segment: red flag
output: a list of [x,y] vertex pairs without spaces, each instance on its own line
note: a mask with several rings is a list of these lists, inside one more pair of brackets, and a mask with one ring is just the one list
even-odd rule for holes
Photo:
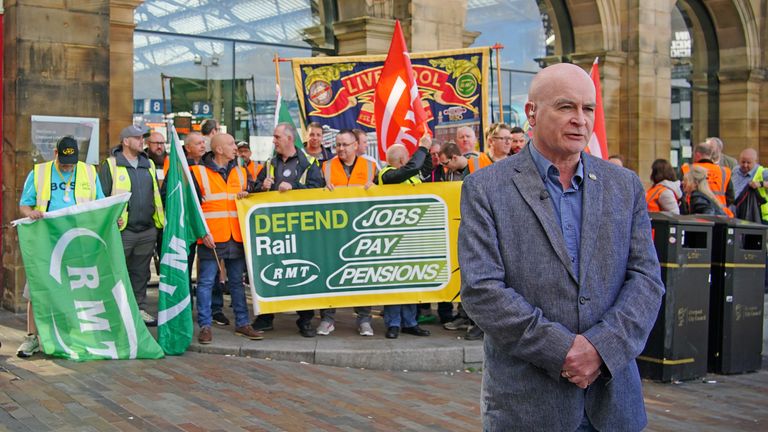
[[588,144],[587,149],[589,153],[597,157],[607,160],[609,156],[605,128],[605,122],[600,81],[600,76],[598,68],[598,62],[599,58],[595,58],[590,73],[592,79],[596,90],[596,102],[593,134]]
[[386,59],[378,82],[375,89],[374,102],[374,113],[379,154],[383,158],[386,153],[387,148],[396,143],[404,144],[411,154],[416,150],[419,140],[423,135],[427,127],[426,123],[427,119],[421,100],[421,96],[416,83],[405,41],[399,21],[396,21],[395,27],[388,55]]

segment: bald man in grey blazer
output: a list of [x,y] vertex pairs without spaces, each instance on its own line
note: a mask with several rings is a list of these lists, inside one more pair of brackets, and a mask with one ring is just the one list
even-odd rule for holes
[[558,64],[540,71],[532,82],[525,110],[534,135],[530,143],[519,153],[465,178],[462,190],[458,256],[462,275],[461,299],[470,317],[485,331],[485,359],[481,401],[484,431],[540,431],[641,430],[647,423],[640,381],[635,358],[642,350],[657,315],[664,290],[652,241],[643,188],[636,174],[583,153],[593,131],[596,92],[589,76],[576,65]]

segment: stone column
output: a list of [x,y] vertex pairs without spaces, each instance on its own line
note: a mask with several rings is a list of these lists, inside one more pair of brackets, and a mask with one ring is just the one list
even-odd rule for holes
[[[409,50],[413,52],[463,48],[469,46],[479,34],[465,30],[467,0],[389,0],[383,1],[337,0],[339,20],[332,26],[337,42],[337,52],[339,56],[349,55],[384,54],[388,52],[395,20],[400,20]],[[317,28],[311,28],[313,40],[322,40]]]
[[671,101],[671,62],[669,53],[671,37],[671,8],[675,6],[671,0],[655,2],[629,0],[620,14],[622,18],[623,38],[626,47],[627,61],[620,74],[623,76],[620,106],[621,117],[619,134],[621,153],[627,158],[628,166],[639,174],[641,179],[647,179],[653,160],[657,158],[669,158],[671,135],[670,113]]
[[[742,150],[747,147],[758,148],[760,135],[760,93],[765,77],[761,70],[746,71],[730,70],[722,70],[718,75],[720,82],[720,137],[724,143],[724,152],[736,158]],[[768,149],[761,149],[760,161],[764,164],[768,157]]]
[[43,162],[31,141],[31,115],[45,115],[99,118],[100,127],[100,154],[105,154],[112,137],[116,137],[120,129],[132,121],[133,42],[133,9],[142,2],[138,0],[86,1],[18,1],[5,1],[4,58],[5,63],[3,96],[4,100],[3,162],[2,255],[1,307],[20,312],[26,307],[21,295],[25,280],[16,229],[10,227],[10,222],[19,217],[18,205],[24,182],[34,163]]

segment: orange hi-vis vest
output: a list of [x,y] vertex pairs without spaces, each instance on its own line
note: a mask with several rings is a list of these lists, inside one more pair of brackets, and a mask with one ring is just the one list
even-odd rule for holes
[[486,167],[492,164],[493,160],[489,157],[487,153],[482,153],[477,157],[472,157],[468,158],[469,166],[469,170],[471,174],[478,170]]
[[646,196],[646,200],[648,208],[648,212],[658,212],[662,211],[662,210],[659,204],[659,198],[662,193],[665,189],[671,191],[673,190],[659,183],[658,183],[647,190]]
[[[730,168],[721,166],[710,162],[697,162],[693,164],[703,167],[707,170],[707,180],[710,188],[723,209],[728,216],[734,217],[733,213],[727,208],[726,195],[727,186],[731,179],[731,172]],[[682,165],[681,169],[684,175],[690,171],[690,165],[686,163]]]
[[250,177],[251,180],[255,181],[258,175],[263,168],[263,164],[256,164],[254,160],[249,160],[246,166],[247,172],[249,173]]
[[239,192],[245,191],[247,187],[246,172],[243,167],[235,167],[230,171],[226,183],[220,174],[202,165],[195,165],[190,168],[202,192],[202,201],[201,205],[207,225],[216,243],[226,242],[232,239],[237,242],[243,242],[236,204],[236,197]]
[[375,163],[367,159],[361,157],[357,157],[351,173],[348,177],[339,157],[337,156],[323,163],[323,172],[326,182],[333,184],[333,186],[363,186],[373,181],[376,171]]

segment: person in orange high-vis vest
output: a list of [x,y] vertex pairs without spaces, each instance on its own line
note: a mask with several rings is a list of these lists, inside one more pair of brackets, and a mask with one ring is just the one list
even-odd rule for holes
[[[734,195],[733,186],[731,182],[731,170],[727,167],[721,166],[712,162],[712,157],[715,151],[709,142],[704,142],[696,145],[694,149],[693,164],[701,166],[707,170],[707,179],[710,188],[725,212],[729,217],[734,217],[733,212],[727,207],[734,202]],[[684,176],[690,171],[690,165],[686,163],[682,165],[681,170]]]
[[679,201],[682,197],[682,193],[679,180],[677,181],[674,169],[668,161],[664,159],[656,159],[652,165],[652,170],[650,178],[653,184],[648,190],[646,194],[646,200],[649,212],[657,212],[666,211],[675,214],[680,214]]
[[239,159],[239,165],[245,167],[251,181],[255,181],[259,173],[263,168],[263,164],[258,164],[251,159],[252,153],[249,143],[242,141],[238,143],[237,150],[238,155]]
[[211,297],[219,267],[219,259],[223,260],[228,278],[227,282],[232,300],[232,306],[235,316],[235,334],[254,340],[262,339],[262,334],[251,328],[242,277],[245,267],[243,240],[237,213],[236,200],[247,196],[249,183],[245,168],[237,166],[236,160],[237,150],[233,137],[228,134],[217,134],[211,138],[211,151],[205,154],[198,165],[190,167],[196,188],[200,193],[203,214],[210,233],[202,239],[202,245],[198,248],[199,268],[197,295],[198,324],[200,328],[197,341],[202,344],[208,344],[212,342],[211,326],[212,322]]
[[367,188],[372,186],[378,174],[378,170],[375,163],[371,161],[357,156],[357,138],[353,131],[345,129],[337,133],[337,155],[331,159],[323,163],[322,167],[324,177],[326,181],[326,187],[331,190],[339,186],[363,186]]
[[[328,190],[333,190],[337,187],[362,186],[367,189],[372,186],[378,175],[378,170],[374,162],[357,156],[358,145],[356,133],[349,129],[343,129],[336,135],[336,149],[337,155],[323,163],[322,168]],[[371,307],[355,307],[354,310],[357,314],[358,331],[361,336],[373,336],[373,330],[371,326]],[[321,321],[316,331],[318,335],[329,335],[335,328],[335,308],[321,310]]]
[[468,158],[470,174],[478,170],[489,166],[493,163],[506,158],[510,153],[512,145],[512,127],[504,123],[500,123],[491,125],[486,136],[486,142],[488,146],[487,152],[483,152],[476,158]]

